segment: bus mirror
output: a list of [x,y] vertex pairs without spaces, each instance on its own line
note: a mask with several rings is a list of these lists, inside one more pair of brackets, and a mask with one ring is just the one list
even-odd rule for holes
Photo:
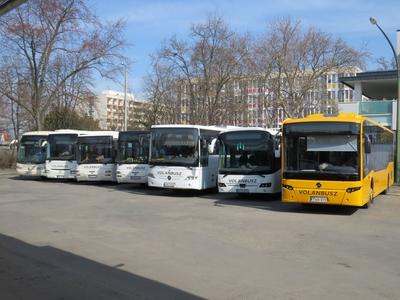
[[274,154],[275,158],[280,158],[281,147],[280,146],[280,136],[276,136],[274,142]]
[[47,146],[48,144],[48,142],[47,141],[43,141],[41,144],[41,148],[42,146],[43,148]]
[[281,153],[280,145],[278,145],[278,149],[276,149],[274,150],[274,154],[275,158],[280,158],[280,151]]
[[210,154],[214,154],[217,144],[217,140],[215,137],[208,146],[208,153]]
[[18,144],[18,140],[16,139],[14,139],[10,142],[9,147],[10,149],[14,149]]

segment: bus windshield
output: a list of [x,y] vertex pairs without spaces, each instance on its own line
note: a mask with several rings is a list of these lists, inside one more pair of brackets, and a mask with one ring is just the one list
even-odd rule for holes
[[48,159],[51,160],[76,160],[76,150],[77,134],[50,134],[49,137],[49,144],[48,148],[49,152]]
[[150,164],[155,165],[161,165],[196,166],[198,165],[198,148],[199,138],[198,129],[192,128],[152,128],[151,147],[152,147]]
[[146,133],[122,132],[119,136],[118,163],[123,164],[148,164],[150,134]]
[[47,141],[47,136],[37,136],[31,135],[33,136],[22,136],[18,149],[17,162],[20,163],[29,163],[38,164],[45,163],[46,159],[46,147],[43,147],[43,142]]
[[109,136],[94,136],[90,137],[78,137],[78,163],[81,164],[102,163],[100,164],[114,163],[113,142],[113,137]]
[[220,156],[220,163],[219,174],[268,174],[275,171],[275,164],[273,142],[273,138],[268,132],[258,131],[237,131],[233,132],[222,133],[219,139],[221,141]]
[[359,155],[359,132],[360,128],[358,124],[340,122],[322,123],[308,123],[288,124],[284,126],[285,142],[286,147],[285,152],[284,174],[285,178],[296,179],[314,179],[337,180],[358,180],[360,172]]

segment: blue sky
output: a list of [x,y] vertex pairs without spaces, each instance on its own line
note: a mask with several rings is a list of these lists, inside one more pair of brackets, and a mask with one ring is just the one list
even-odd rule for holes
[[[134,63],[129,71],[128,83],[130,91],[143,98],[143,78],[149,71],[149,55],[159,49],[163,41],[167,40],[174,34],[185,39],[192,23],[202,23],[210,13],[216,13],[223,16],[234,30],[240,32],[248,32],[255,36],[262,34],[265,30],[268,23],[278,18],[289,16],[302,21],[303,25],[316,27],[333,36],[343,38],[349,45],[358,49],[367,49],[374,58],[383,56],[391,60],[392,53],[382,34],[373,26],[369,22],[370,15],[376,17],[396,47],[396,30],[400,28],[400,0],[348,0],[344,1],[304,0],[281,0],[277,1],[267,0],[249,0],[245,1],[229,0],[204,0],[200,1],[180,0],[165,1],[157,0],[150,0],[144,1],[130,0],[99,1],[89,0],[90,5],[101,18],[112,21],[122,17],[127,22],[126,39],[131,46],[125,52]],[[95,90],[99,92],[104,89],[113,89],[122,90],[122,86],[110,81],[99,78],[96,83]],[[370,61],[368,68],[373,70],[374,64]]]

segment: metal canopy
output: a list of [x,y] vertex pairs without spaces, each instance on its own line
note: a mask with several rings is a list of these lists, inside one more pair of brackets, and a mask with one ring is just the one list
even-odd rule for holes
[[25,0],[0,0],[0,16],[1,16],[6,13],[15,8],[21,4],[27,1]]
[[362,94],[367,97],[371,99],[397,99],[397,70],[390,70],[388,71],[381,71],[365,72],[357,73],[356,76],[344,77],[339,77],[339,81],[344,84],[353,89],[356,83],[361,83],[362,89]]

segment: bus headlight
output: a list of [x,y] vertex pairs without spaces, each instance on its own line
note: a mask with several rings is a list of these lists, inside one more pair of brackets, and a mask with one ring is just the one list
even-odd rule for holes
[[189,175],[191,176],[188,176],[184,179],[187,180],[194,180],[198,178],[199,177],[195,176]]
[[350,187],[352,188],[347,188],[346,191],[347,193],[351,193],[357,191],[361,189],[361,187]]
[[150,173],[149,172],[148,177],[152,178],[156,178],[155,177],[153,173]]
[[226,187],[226,184],[222,182],[219,182],[218,185],[220,187]]
[[282,187],[289,190],[293,190],[293,187],[290,185],[282,184]]

